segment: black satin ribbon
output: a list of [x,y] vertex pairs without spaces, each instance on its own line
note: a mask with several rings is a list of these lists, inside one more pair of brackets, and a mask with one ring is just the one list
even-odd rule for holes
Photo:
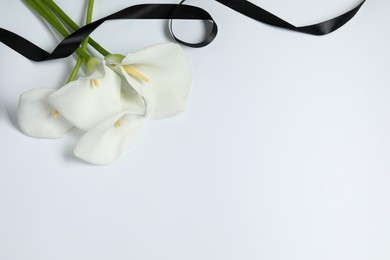
[[[52,53],[49,53],[20,36],[6,29],[0,28],[0,41],[20,54],[29,59],[38,62],[63,58],[70,56],[91,33],[106,21],[112,20],[129,19],[170,19],[170,31],[174,39],[183,45],[196,48],[203,47],[211,43],[215,38],[218,32],[218,26],[208,12],[201,8],[193,6],[184,5],[185,0],[177,4],[144,4],[132,6],[98,20],[81,28],[68,36],[56,47]],[[324,35],[333,32],[345,24],[352,19],[364,3],[365,0],[353,9],[336,17],[323,22],[307,26],[297,27],[271,13],[248,1],[244,0],[214,0],[244,15],[263,23],[282,28],[303,33],[315,35]],[[211,31],[203,41],[196,43],[192,43],[186,42],[176,37],[172,29],[172,20],[199,20],[212,23],[212,27]]]

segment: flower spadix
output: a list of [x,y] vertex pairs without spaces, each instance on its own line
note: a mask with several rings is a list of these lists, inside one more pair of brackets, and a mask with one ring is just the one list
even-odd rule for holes
[[21,131],[27,135],[37,138],[61,138],[67,131],[74,126],[64,118],[56,109],[49,105],[45,99],[56,90],[44,88],[39,88],[37,89],[33,89],[21,95],[18,106],[17,117]]
[[129,85],[140,94],[145,101],[146,107],[145,117],[152,119],[163,119],[177,114],[185,110],[189,95],[192,79],[192,72],[182,49],[178,44],[169,43],[165,43],[149,47],[134,53],[130,53],[126,57],[118,55],[110,55],[106,57],[107,63],[124,78]]
[[67,84],[63,87],[50,95],[48,99],[49,104],[53,107],[70,122],[80,129],[87,131],[105,119],[121,111],[122,110],[121,97],[121,80],[118,75],[96,58],[91,58],[87,64],[87,77],[78,79]]
[[144,123],[145,106],[141,97],[133,90],[122,92],[123,111],[105,120],[93,128],[83,135],[74,149],[75,156],[90,163],[100,165],[104,165],[112,163],[119,159],[121,155],[131,147],[137,139],[142,131]]

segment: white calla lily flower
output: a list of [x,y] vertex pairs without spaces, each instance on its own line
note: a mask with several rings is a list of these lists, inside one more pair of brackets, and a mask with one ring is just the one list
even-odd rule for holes
[[116,73],[106,66],[102,64],[99,65],[85,78],[81,78],[75,81],[69,83],[49,96],[48,99],[49,104],[68,120],[81,130],[87,131],[95,126],[102,121],[122,111],[121,96],[121,79]]
[[51,139],[60,138],[69,130],[74,126],[68,121],[54,108],[49,105],[45,99],[56,90],[44,88],[39,88],[37,89],[33,89],[21,95],[18,106],[17,117],[20,128],[22,132],[29,136],[37,138],[47,138]]
[[178,44],[168,43],[160,44],[129,54],[125,57],[118,55],[112,55],[106,58],[107,63],[111,65],[113,69],[123,76],[130,86],[138,92],[144,100],[146,105],[146,110],[145,117],[152,119],[161,119],[173,116],[185,110],[189,96],[192,79],[191,69],[182,49]]
[[132,146],[137,139],[143,129],[144,117],[142,116],[131,114],[121,113],[104,121],[83,135],[74,149],[75,156],[92,164],[103,165],[109,164],[115,162],[126,151]]
[[105,120],[93,128],[83,135],[74,149],[75,156],[92,164],[103,165],[109,164],[114,162],[121,157],[121,155],[131,147],[140,135],[142,131],[144,123],[145,105],[142,98],[140,96],[136,91],[130,89],[122,92],[122,102],[124,110],[116,115]]

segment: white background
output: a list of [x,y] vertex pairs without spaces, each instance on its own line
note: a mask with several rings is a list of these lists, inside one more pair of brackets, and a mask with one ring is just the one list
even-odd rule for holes
[[[174,118],[161,121],[148,121],[140,141],[114,165],[103,167],[92,166],[75,159],[71,151],[81,133],[73,131],[61,140],[39,140],[25,136],[18,130],[15,113],[19,95],[32,88],[43,87],[59,88],[66,80],[74,64],[74,58],[40,64],[28,61],[3,45],[0,46],[0,260],[101,260],[106,259],[125,260],[242,260],[315,260],[332,259],[377,260],[390,259],[390,35],[390,2],[386,0],[369,0],[350,23],[334,33],[323,37],[311,36],[279,29],[255,22],[213,1],[188,1],[207,9],[218,23],[220,30],[218,37],[210,46],[202,49],[184,48],[195,76],[188,111]],[[113,53],[127,53],[154,44],[171,40],[167,34],[167,21],[114,21],[101,26],[92,36]],[[256,0],[255,3],[297,25],[305,25],[331,18],[356,6],[360,0]],[[60,39],[20,1],[0,0],[0,27],[10,29],[48,50],[52,50]],[[99,18],[132,4],[152,1],[96,0],[94,19]],[[58,4],[80,23],[84,20],[83,1],[57,0]],[[186,39],[195,40],[201,35],[202,24],[177,22],[176,28]]]

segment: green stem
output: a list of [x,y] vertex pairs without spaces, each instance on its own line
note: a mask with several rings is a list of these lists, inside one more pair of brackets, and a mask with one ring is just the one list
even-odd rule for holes
[[[76,80],[75,79],[83,61],[83,59],[79,57],[73,70],[68,80],[68,83],[74,80]],[[93,9],[94,4],[94,0],[88,0],[88,6],[87,13],[86,24],[87,24],[91,23],[92,19]],[[89,37],[88,37],[83,41],[82,46],[82,50],[84,50],[85,51],[87,47],[89,39]]]
[[[69,34],[67,30],[42,2],[40,1],[42,0],[24,0],[28,5],[44,19],[58,31],[63,37],[67,37]],[[86,62],[90,57],[86,52],[80,48],[79,47],[76,51],[76,52],[78,56],[83,58]]]
[[88,3],[87,16],[86,20],[86,24],[88,24],[92,22],[92,16],[93,12],[94,0],[89,0]]
[[[52,0],[42,0],[52,11],[55,14],[65,23],[72,29],[75,31],[79,29],[80,28],[63,10]],[[110,52],[109,52],[100,45],[97,42],[90,38],[89,43],[91,46],[104,56],[110,55]]]
[[50,24],[57,29],[58,32],[62,35],[67,33],[67,32],[63,26],[56,21],[56,19],[52,19],[54,18],[50,16],[48,12],[47,12],[34,0],[24,0],[29,6],[43,18]]

